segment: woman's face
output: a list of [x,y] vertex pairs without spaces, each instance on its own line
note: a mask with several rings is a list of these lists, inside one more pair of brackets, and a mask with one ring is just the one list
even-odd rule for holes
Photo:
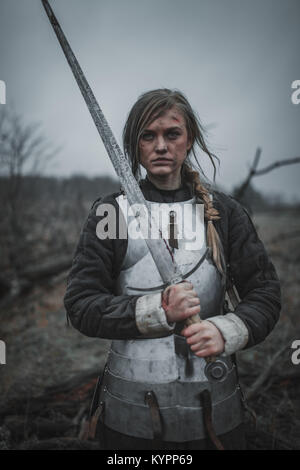
[[139,143],[140,163],[152,177],[162,179],[171,179],[180,177],[180,171],[183,163],[192,144],[188,138],[186,126],[184,118],[177,108],[173,107],[149,124],[140,137]]

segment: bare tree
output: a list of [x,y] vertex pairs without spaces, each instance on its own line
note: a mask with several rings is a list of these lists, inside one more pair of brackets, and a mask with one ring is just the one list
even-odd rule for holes
[[23,255],[26,250],[26,243],[30,229],[30,222],[34,201],[34,184],[36,179],[46,167],[57,152],[44,136],[39,124],[25,124],[22,118],[13,111],[5,107],[0,114],[0,177],[1,181],[0,194],[0,208],[1,216],[0,225],[2,244],[4,250],[1,262],[2,271],[8,268],[14,273],[14,277],[18,278],[18,272],[21,268],[23,263]]

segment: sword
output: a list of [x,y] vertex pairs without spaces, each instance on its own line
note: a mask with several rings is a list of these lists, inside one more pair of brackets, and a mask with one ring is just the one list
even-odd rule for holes
[[[144,223],[140,224],[141,230],[150,253],[164,283],[168,285],[180,283],[184,279],[180,269],[173,256],[168,243],[163,237],[154,239],[148,238],[147,234],[149,229],[151,234],[151,227],[159,232],[161,236],[161,232],[156,226],[156,222],[151,216],[148,203],[145,199],[143,194],[133,174],[128,161],[118,144],[108,123],[91,89],[79,64],[65,36],[53,11],[47,0],[41,0],[45,10],[71,69],[91,115],[111,161],[123,187],[127,196],[129,203],[133,210],[134,216],[138,219],[141,215],[135,205],[144,207],[147,215],[148,227]],[[188,324],[201,321],[198,314],[188,318]]]
[[[151,218],[149,206],[133,174],[130,166],[128,160],[120,148],[107,121],[91,89],[79,64],[70,46],[48,1],[49,0],[41,0],[56,35],[75,78],[101,138],[116,172],[124,189],[132,209],[135,217],[138,219],[141,215],[135,205],[143,206],[146,212],[148,227],[145,227],[146,224],[140,224],[141,231],[150,253],[164,283],[168,285],[176,284],[183,281],[184,277],[172,254],[171,250],[167,241],[162,237],[161,230],[157,228],[155,220]],[[224,364],[213,356],[204,358],[207,363],[205,368],[205,372],[209,380],[213,377],[213,380],[223,380],[224,376],[222,372],[219,379],[214,376],[214,368],[218,369]],[[202,321],[199,315],[197,314],[185,319],[185,325],[187,326],[193,323],[198,323]],[[155,239],[148,238],[148,228],[152,234],[151,228],[160,233],[161,238]]]

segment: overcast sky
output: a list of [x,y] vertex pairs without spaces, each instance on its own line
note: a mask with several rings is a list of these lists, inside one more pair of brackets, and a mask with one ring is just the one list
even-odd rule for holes
[[[205,125],[209,126],[209,142],[211,150],[219,156],[221,164],[216,180],[228,190],[246,176],[258,145],[262,147],[261,168],[277,160],[300,156],[300,104],[296,105],[291,102],[292,82],[300,79],[300,0],[49,0],[55,13],[118,140],[121,141],[121,133],[128,111],[140,93],[158,87],[178,88],[184,92]],[[7,105],[13,105],[26,122],[39,121],[46,136],[62,149],[47,173],[58,175],[81,173],[92,175],[115,174],[43,8],[40,0],[0,0],[0,79],[7,83]],[[288,198],[300,197],[299,183],[300,165],[292,165],[255,179],[255,186],[265,191],[283,194]],[[209,166],[203,164],[209,177],[213,176]]]

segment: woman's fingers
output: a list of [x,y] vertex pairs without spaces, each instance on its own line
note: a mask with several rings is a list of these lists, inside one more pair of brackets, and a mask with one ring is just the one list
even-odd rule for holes
[[195,354],[200,357],[205,357],[211,355],[219,354],[223,352],[225,343],[221,333],[213,324],[205,320],[200,323],[196,323],[189,326],[183,329],[181,333],[186,337],[187,343]]
[[199,305],[200,307],[200,299],[196,296],[197,297],[192,297],[188,299],[189,304],[191,307]]
[[190,349],[196,354],[198,352],[202,352],[209,349],[210,350],[213,345],[209,342],[205,341],[207,342],[196,343],[196,344],[191,346]]
[[182,286],[185,290],[192,290],[193,288],[192,282],[191,284],[189,281],[184,281],[178,285]]
[[208,346],[208,345],[196,351],[193,351],[196,356],[206,358],[204,357],[214,356],[219,354],[223,351],[222,350],[218,350],[216,347]]
[[189,318],[191,316],[195,315],[200,314],[201,309],[199,304],[195,306],[191,307],[187,309],[187,317],[185,318]]

